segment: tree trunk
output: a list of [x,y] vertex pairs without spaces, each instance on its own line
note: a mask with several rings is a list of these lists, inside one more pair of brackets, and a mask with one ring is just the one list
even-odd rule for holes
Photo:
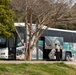
[[32,58],[32,53],[33,51],[31,47],[32,37],[32,9],[30,7],[30,22],[29,35],[29,39],[28,52],[28,60],[31,60]]
[[29,61],[33,59],[32,58],[33,49],[32,47],[31,49],[29,45],[29,51],[28,59]]

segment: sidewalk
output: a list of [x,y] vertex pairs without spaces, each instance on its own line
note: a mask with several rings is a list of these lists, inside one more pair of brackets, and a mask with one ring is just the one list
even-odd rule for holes
[[76,61],[10,61],[4,60],[0,60],[0,64],[21,64],[25,63],[36,64],[37,62],[37,64],[41,63],[48,64],[57,63],[64,62],[65,64],[76,65]]

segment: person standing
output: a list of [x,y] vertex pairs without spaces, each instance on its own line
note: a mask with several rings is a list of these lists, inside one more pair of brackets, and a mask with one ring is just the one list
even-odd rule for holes
[[60,61],[61,57],[61,52],[60,45],[56,44],[55,43],[56,51],[56,60],[59,61]]

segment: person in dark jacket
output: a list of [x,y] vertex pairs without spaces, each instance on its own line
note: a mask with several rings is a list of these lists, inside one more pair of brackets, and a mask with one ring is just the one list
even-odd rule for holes
[[61,50],[62,51],[59,44],[55,44],[56,50],[56,60],[59,61],[61,60],[61,55],[62,57],[61,52],[62,54]]

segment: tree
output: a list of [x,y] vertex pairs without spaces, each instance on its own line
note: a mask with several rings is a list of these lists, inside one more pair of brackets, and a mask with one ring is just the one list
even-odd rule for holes
[[75,7],[76,9],[76,4],[75,4],[69,9],[68,13],[67,11],[63,18],[61,22],[59,22],[61,23],[53,27],[56,28],[65,29],[72,30],[76,30],[76,11]]
[[[66,2],[64,1],[66,0],[14,0],[11,2],[12,8],[11,6],[12,10],[14,10],[18,17],[23,16],[24,18],[24,22],[26,19],[27,18],[29,24],[26,23],[27,27],[28,25],[29,31],[29,39],[28,54],[28,60],[31,60],[32,53],[34,45],[36,45],[37,42],[40,37],[44,32],[45,31],[49,28],[47,27],[51,27],[56,25],[62,21],[65,21],[63,19],[65,14],[67,13],[70,8]],[[36,31],[34,32],[32,32],[32,25],[33,21],[36,25]],[[46,28],[41,32],[41,30],[46,24]],[[32,44],[32,40],[34,40],[34,41]]]
[[70,17],[72,30],[76,30],[76,8],[75,10],[76,6],[76,2],[72,7],[69,12],[71,17]]
[[13,27],[14,21],[14,13],[12,11],[9,7],[10,1],[8,0],[0,0],[0,35],[4,37],[12,37],[13,36],[14,26]]

